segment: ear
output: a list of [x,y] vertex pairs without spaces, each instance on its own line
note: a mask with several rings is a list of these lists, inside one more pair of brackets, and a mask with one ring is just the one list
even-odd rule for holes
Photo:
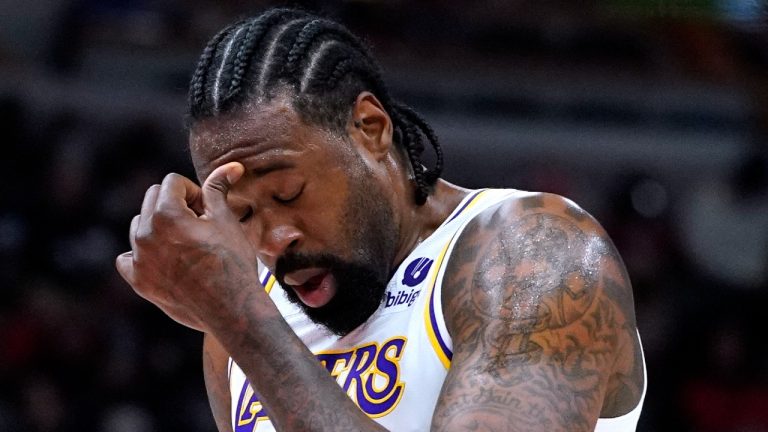
[[347,129],[351,138],[356,142],[376,160],[380,161],[387,157],[392,146],[393,125],[391,119],[381,103],[371,92],[364,91],[357,97]]

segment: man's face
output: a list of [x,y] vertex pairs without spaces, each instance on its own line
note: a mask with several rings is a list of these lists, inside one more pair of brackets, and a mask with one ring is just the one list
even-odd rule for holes
[[382,182],[376,179],[349,137],[339,137],[323,129],[303,123],[285,98],[278,98],[267,104],[247,106],[231,114],[201,121],[193,127],[190,136],[190,146],[193,162],[201,183],[218,166],[234,161],[242,163],[247,171],[229,192],[228,200],[260,260],[269,267],[284,288],[289,299],[300,306],[310,318],[337,334],[346,334],[361,324],[378,308],[384,293],[396,247],[397,230],[390,201],[386,200]]

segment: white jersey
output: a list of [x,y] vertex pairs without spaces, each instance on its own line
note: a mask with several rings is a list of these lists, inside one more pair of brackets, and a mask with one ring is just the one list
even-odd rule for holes
[[[261,276],[263,285],[289,325],[361,410],[387,429],[400,432],[428,431],[439,394],[452,358],[452,342],[443,319],[440,291],[446,264],[454,243],[468,222],[479,213],[507,198],[525,196],[529,192],[487,189],[471,192],[435,232],[417,246],[403,262],[388,283],[384,300],[375,313],[362,325],[344,337],[339,337],[310,321],[297,306],[289,302],[273,276],[265,269]],[[275,431],[266,412],[241,369],[230,358],[229,375],[233,428],[235,432],[270,432]],[[634,431],[642,404],[642,398],[636,409],[620,418],[598,420],[595,432]]]

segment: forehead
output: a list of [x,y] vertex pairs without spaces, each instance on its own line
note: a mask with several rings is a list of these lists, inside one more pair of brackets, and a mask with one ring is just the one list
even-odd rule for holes
[[191,128],[189,138],[190,151],[197,175],[202,180],[216,167],[224,163],[244,157],[265,153],[271,150],[301,150],[309,146],[318,144],[319,137],[326,135],[317,127],[310,126],[303,122],[285,97],[277,97],[268,103],[250,103],[229,113],[199,121]]

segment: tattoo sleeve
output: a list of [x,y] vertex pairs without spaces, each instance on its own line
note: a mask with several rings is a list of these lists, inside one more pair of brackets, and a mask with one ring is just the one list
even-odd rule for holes
[[639,391],[636,382],[642,383],[642,362],[637,355],[632,293],[622,263],[611,242],[594,220],[559,197],[537,195],[511,205],[506,204],[481,215],[468,225],[455,247],[443,283],[443,310],[454,345],[454,357],[433,418],[433,431],[592,431],[604,405],[606,392],[621,390],[614,383],[626,383],[630,393]]
[[279,313],[273,303],[269,302],[263,290],[249,290],[242,302],[241,310],[236,314],[239,318],[237,325],[232,326],[230,331],[220,331],[222,344],[230,353],[249,379],[269,415],[270,420],[275,430],[296,432],[307,431],[361,432],[366,431],[381,431],[386,430],[367,416],[354,403],[296,335]]

